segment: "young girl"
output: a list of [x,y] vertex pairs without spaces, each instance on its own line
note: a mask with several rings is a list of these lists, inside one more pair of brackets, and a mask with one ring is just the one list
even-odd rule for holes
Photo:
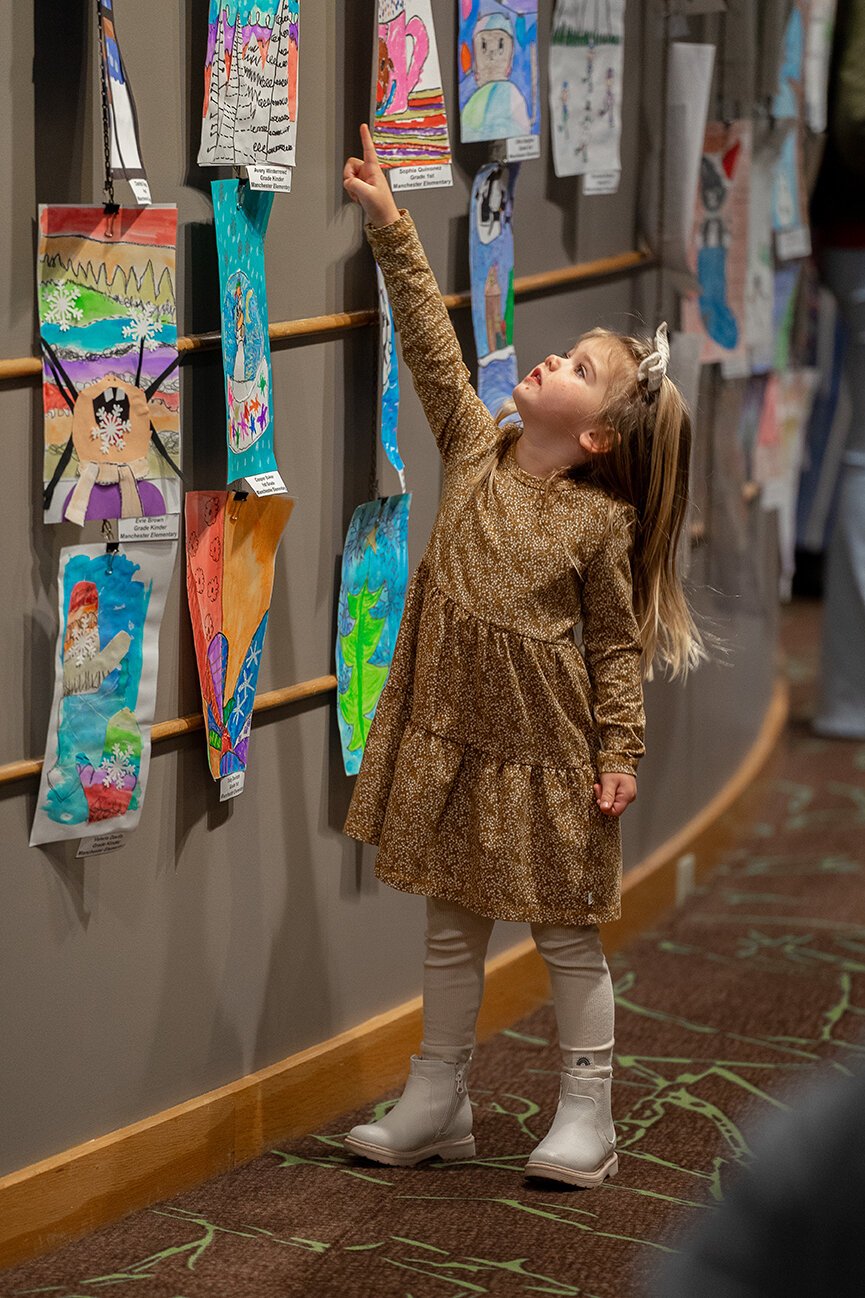
[[[615,1001],[597,927],[620,914],[621,855],[618,818],[636,796],[636,766],[643,752],[642,678],[657,659],[678,674],[696,664],[704,651],[676,575],[676,550],[687,501],[690,425],[684,401],[667,375],[666,326],[660,327],[654,345],[596,328],[563,355],[550,355],[518,384],[502,416],[517,413],[522,423],[500,427],[472,389],[454,332],[409,214],[395,205],[366,128],[361,128],[364,159],[349,158],[344,170],[344,189],[368,216],[367,235],[385,278],[409,368],[444,461],[444,490],[428,549],[411,583],[389,678],[378,705],[345,827],[347,834],[378,846],[376,874],[392,886],[427,897],[423,1043],[400,1101],[379,1122],[355,1127],[345,1139],[347,1149],[379,1162],[408,1167],[432,1156],[457,1159],[475,1154],[466,1079],[483,987],[485,953],[495,918],[527,922],[550,974],[563,1066],[559,1104],[551,1130],[529,1158],[527,1173],[581,1186],[597,1185],[617,1170],[610,1097]],[[573,632],[582,627],[582,653]]]

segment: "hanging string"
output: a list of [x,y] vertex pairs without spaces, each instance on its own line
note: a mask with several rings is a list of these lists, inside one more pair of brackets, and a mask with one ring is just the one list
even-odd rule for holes
[[103,189],[105,210],[106,214],[115,214],[119,209],[115,199],[113,176],[111,162],[112,132],[107,81],[107,55],[104,30],[101,17],[99,0],[97,0],[97,27],[99,35],[99,54],[104,156],[104,182]]
[[664,317],[665,287],[665,261],[664,248],[666,193],[667,139],[668,105],[669,93],[669,72],[670,0],[664,0],[662,25],[661,92],[661,116],[660,133],[657,225],[655,243],[655,251],[658,258],[658,267],[654,311],[654,326]]

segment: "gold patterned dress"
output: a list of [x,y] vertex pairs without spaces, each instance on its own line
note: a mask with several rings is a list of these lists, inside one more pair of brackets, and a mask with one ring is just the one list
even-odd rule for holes
[[[426,552],[411,582],[390,673],[371,728],[344,831],[378,847],[376,876],[398,889],[453,901],[492,918],[578,925],[610,921],[620,914],[621,851],[618,820],[600,813],[592,790],[599,771],[632,773],[643,752],[644,719],[638,631],[633,611],[630,558],[634,511],[588,483],[569,479],[550,485],[522,470],[510,455],[499,466],[492,495],[474,486],[479,467],[495,444],[499,430],[472,387],[449,317],[410,216],[403,211],[398,222],[366,232],[387,284],[405,358],[444,461],[441,505]],[[573,630],[582,625],[582,653]]]

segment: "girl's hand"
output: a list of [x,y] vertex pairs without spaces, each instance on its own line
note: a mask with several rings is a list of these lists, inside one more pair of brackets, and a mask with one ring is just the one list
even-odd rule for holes
[[636,778],[628,774],[616,772],[601,774],[597,783],[593,786],[597,804],[604,815],[619,817],[629,804],[635,800],[637,792]]
[[343,175],[344,188],[352,200],[360,204],[371,224],[377,228],[388,225],[399,219],[400,213],[379,163],[368,126],[364,123],[360,128],[363,158],[350,157],[345,164]]

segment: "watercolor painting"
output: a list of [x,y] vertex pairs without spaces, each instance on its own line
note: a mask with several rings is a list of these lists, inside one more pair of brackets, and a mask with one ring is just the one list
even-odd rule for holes
[[478,394],[491,413],[496,414],[503,403],[510,398],[518,380],[516,355],[513,343],[514,308],[514,245],[512,225],[514,193],[519,165],[493,163],[482,166],[474,178],[470,207],[470,260],[473,326],[479,366],[477,388]]
[[701,361],[705,363],[746,357],[745,320],[745,296],[747,269],[750,175],[752,139],[750,122],[743,120],[731,123],[711,122],[706,127],[691,245],[691,263],[699,281],[699,296],[683,300],[683,327],[686,332],[701,332],[704,338]]
[[141,154],[137,114],[131,87],[120,49],[116,30],[113,0],[97,0],[103,82],[109,119],[111,141],[110,168],[112,178],[123,178],[129,181],[139,203],[150,204],[150,194]]
[[108,216],[102,206],[71,207],[39,206],[38,293],[43,374],[44,433],[44,506],[46,522],[99,520],[177,514],[180,510],[180,425],[175,283],[176,207],[123,208]]
[[405,467],[399,450],[397,432],[400,393],[399,382],[399,370],[393,314],[383,276],[380,269],[376,263],[376,275],[380,325],[379,332],[379,363],[380,437],[388,460],[399,476],[401,488],[405,492]]
[[178,547],[175,542],[134,543],[113,551],[104,545],[69,546],[61,551],[58,586],[59,626],[55,658],[55,684],[43,767],[30,846],[116,830],[131,830],[138,823],[146,789],[156,689],[159,626]]
[[408,579],[408,520],[412,494],[407,493],[367,502],[355,510],[346,535],[337,613],[336,670],[338,685],[337,712],[345,771],[349,775],[358,773],[370,727],[389,672],[404,606]]
[[540,135],[540,99],[538,65],[538,0],[459,0],[459,27],[457,44],[461,138],[464,143]]
[[444,165],[451,161],[446,110],[430,0],[378,0],[378,22],[373,142],[383,167]]
[[298,74],[300,43],[300,0],[275,0],[269,4],[238,0],[210,0],[201,142],[197,160],[200,166],[243,165],[295,165],[298,109]]
[[253,190],[243,180],[212,181],[212,191],[220,277],[223,361],[227,410],[228,482],[277,470],[273,443],[272,376],[264,258],[264,241],[273,201],[273,193]]
[[254,703],[272,596],[275,559],[280,540],[293,508],[293,501],[281,495],[263,498],[220,491],[187,493],[185,509],[188,601],[201,691],[209,767],[214,780],[246,769]]
[[552,23],[549,59],[549,98],[554,167],[557,176],[620,170],[620,144],[623,91],[625,0],[557,0]]

